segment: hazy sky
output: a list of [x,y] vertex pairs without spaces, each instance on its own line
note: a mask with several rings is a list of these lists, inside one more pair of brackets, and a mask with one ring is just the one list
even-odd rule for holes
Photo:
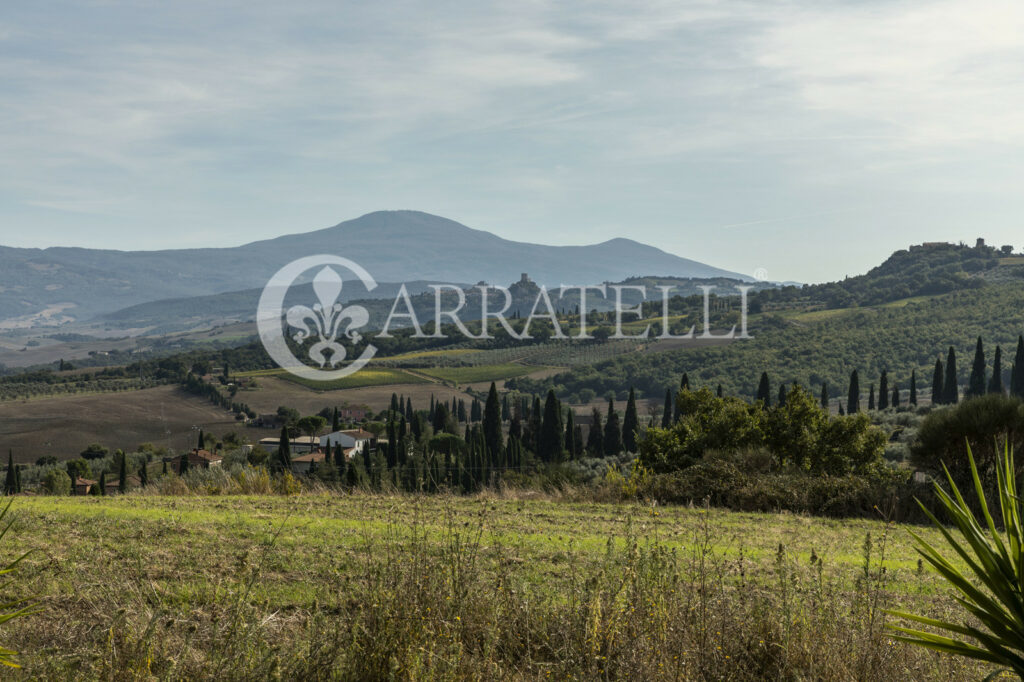
[[138,249],[233,245],[287,233],[319,229],[373,210],[407,208],[436,213],[509,238],[555,244],[592,243],[623,235],[733,271],[766,270],[771,279],[828,280],[862,272],[895,250],[920,241],[986,239],[1023,247],[1024,4],[1008,1],[764,2],[483,2],[476,0],[421,2],[132,1],[4,2],[0,18],[0,244],[17,246],[73,245]]

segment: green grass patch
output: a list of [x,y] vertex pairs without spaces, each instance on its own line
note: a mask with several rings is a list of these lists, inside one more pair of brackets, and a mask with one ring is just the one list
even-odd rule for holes
[[485,365],[466,367],[443,367],[418,369],[417,372],[445,381],[463,384],[493,381],[498,381],[530,374],[544,368],[536,366],[526,366],[515,363],[501,363],[503,364]]
[[367,367],[353,375],[330,381],[315,381],[295,376],[282,370],[280,374],[274,375],[281,379],[304,386],[313,390],[324,391],[338,390],[387,385],[428,383],[428,380],[397,368],[379,367]]

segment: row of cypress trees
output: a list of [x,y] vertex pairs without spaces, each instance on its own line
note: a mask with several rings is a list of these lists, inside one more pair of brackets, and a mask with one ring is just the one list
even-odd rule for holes
[[[386,439],[380,442],[376,452],[364,451],[361,458],[348,461],[339,445],[330,453],[318,475],[325,479],[353,486],[365,481],[376,487],[388,480],[401,489],[430,491],[443,486],[470,492],[486,485],[495,485],[507,471],[520,472],[541,465],[558,464],[585,456],[602,457],[636,450],[640,425],[635,392],[631,389],[622,420],[611,399],[604,420],[599,409],[594,408],[591,425],[586,439],[572,409],[563,405],[552,389],[542,403],[539,397],[509,403],[507,394],[501,399],[493,382],[486,399],[479,407],[479,421],[471,420],[461,433],[446,401],[431,400],[430,411],[413,411],[411,399],[394,395],[385,419]],[[290,470],[291,450],[287,428],[282,428],[280,447],[271,463],[271,468],[278,472]],[[434,436],[426,441],[425,423],[430,420]],[[470,406],[470,416],[478,413]],[[509,421],[506,437],[504,421]]]

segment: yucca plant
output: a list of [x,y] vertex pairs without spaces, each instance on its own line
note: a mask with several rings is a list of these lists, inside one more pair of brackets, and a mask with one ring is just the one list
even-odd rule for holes
[[[31,614],[37,612],[37,606],[28,599],[16,599],[0,604],[0,625]],[[0,512],[0,543],[5,538],[13,523],[13,519],[7,518],[13,499]],[[20,667],[13,658],[19,653],[0,645],[0,666],[4,666],[16,668]],[[9,576],[15,571],[17,567],[31,552],[27,552],[16,559],[0,566],[0,576]],[[14,582],[13,578],[7,577],[0,582],[0,594],[5,593]]]
[[[891,615],[928,626],[952,636],[892,625],[888,626],[901,633],[896,639],[938,651],[996,664],[1002,666],[990,678],[1007,669],[1024,678],[1024,518],[1022,501],[1017,493],[1012,450],[1007,443],[996,465],[997,485],[1003,530],[998,529],[988,507],[972,451],[968,444],[968,458],[982,517],[981,523],[969,508],[948,470],[944,467],[952,495],[935,482],[936,494],[961,537],[957,538],[918,499],[918,504],[942,534],[946,542],[968,567],[972,576],[966,575],[923,538],[912,532],[919,553],[956,591],[955,600],[977,620],[977,626],[949,622],[898,611],[888,611]],[[960,638],[972,638],[976,643],[970,643]]]

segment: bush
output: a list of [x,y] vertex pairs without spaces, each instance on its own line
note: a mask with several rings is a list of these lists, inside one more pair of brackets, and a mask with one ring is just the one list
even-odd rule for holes
[[655,475],[646,480],[638,496],[662,504],[701,504],[706,500],[712,505],[745,512],[772,512],[785,511],[835,517],[868,517],[891,516],[895,520],[921,521],[925,518],[914,503],[915,496],[931,505],[934,500],[925,486],[913,484],[910,479],[910,472],[893,470],[871,475],[818,476],[803,472],[749,474],[744,472],[732,461],[710,460],[681,471]]
[[981,479],[987,488],[994,481],[999,452],[996,441],[1006,439],[1017,452],[1024,450],[1024,403],[1019,398],[991,394],[964,401],[956,406],[933,412],[924,419],[917,431],[917,440],[911,449],[911,459],[915,466],[935,474],[940,473],[944,463],[958,486],[971,485],[971,476],[967,453],[967,442],[971,443]]
[[43,477],[41,485],[42,489],[47,493],[53,495],[69,495],[71,491],[71,480],[69,475],[64,471],[57,468],[52,468]]

